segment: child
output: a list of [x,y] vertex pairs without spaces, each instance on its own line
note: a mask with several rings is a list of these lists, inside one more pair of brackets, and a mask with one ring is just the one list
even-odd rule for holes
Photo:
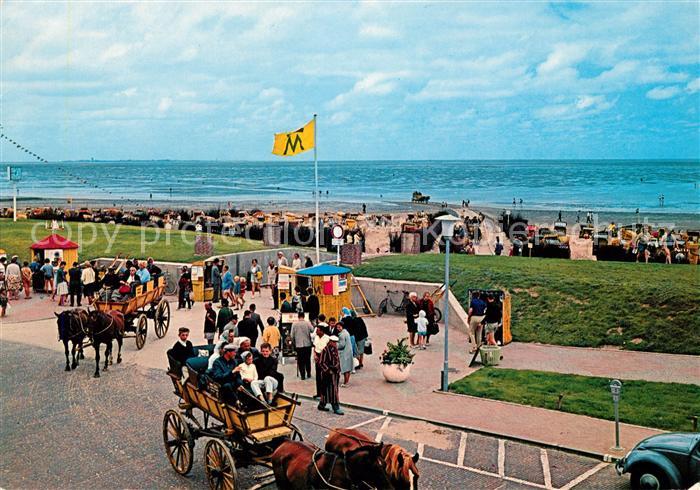
[[245,303],[245,295],[247,287],[247,281],[244,277],[240,277],[240,290],[239,299],[241,308],[244,308],[243,307]]
[[243,362],[235,367],[233,371],[234,373],[239,372],[244,385],[244,386],[250,389],[251,383],[258,380],[258,376],[256,367],[253,363],[253,355],[251,351],[246,351],[241,354],[241,357]]
[[425,344],[428,333],[428,320],[426,316],[426,312],[420,309],[418,319],[416,320],[418,339],[418,348],[425,351],[426,347]]
[[241,287],[241,280],[240,276],[236,275],[233,279],[232,294],[232,299],[236,310],[239,310],[240,295]]

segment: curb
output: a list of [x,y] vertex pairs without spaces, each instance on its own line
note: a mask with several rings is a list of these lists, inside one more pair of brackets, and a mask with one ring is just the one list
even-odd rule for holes
[[[610,463],[614,462],[622,458],[622,455],[618,456],[609,454],[604,454],[566,446],[549,443],[534,439],[528,439],[498,432],[491,432],[480,429],[467,426],[432,420],[426,418],[395,411],[382,409],[370,406],[353,403],[347,403],[341,402],[341,406],[367,411],[381,415],[408,420],[412,420],[419,421],[455,430],[465,431],[486,436],[494,436],[506,440],[537,446],[542,448],[546,448],[558,450]],[[297,393],[299,398],[314,402],[317,401],[313,397],[305,394]]]

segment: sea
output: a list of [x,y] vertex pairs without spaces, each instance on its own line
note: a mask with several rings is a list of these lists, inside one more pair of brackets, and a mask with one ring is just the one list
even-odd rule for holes
[[[553,210],[567,213],[584,212],[653,213],[657,215],[675,215],[696,216],[700,213],[700,163],[696,160],[498,160],[396,161],[322,161],[318,163],[319,187],[322,199],[335,202],[375,205],[410,201],[414,190],[430,196],[430,201],[460,204],[468,199],[471,205],[497,209],[514,207],[538,211]],[[240,204],[262,202],[306,203],[314,200],[314,161],[293,159],[272,161],[76,161],[52,163],[2,163],[21,169],[21,178],[17,183],[19,199],[38,198],[78,201],[100,199],[144,205],[150,202],[167,203],[217,203],[234,207]],[[0,197],[5,203],[13,190],[4,177],[0,184]]]

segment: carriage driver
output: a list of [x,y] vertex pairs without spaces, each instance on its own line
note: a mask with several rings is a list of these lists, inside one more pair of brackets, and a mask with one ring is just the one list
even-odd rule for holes
[[236,348],[231,344],[226,344],[223,348],[223,352],[221,357],[217,358],[211,369],[207,370],[207,374],[211,377],[211,379],[221,385],[220,393],[224,402],[233,405],[238,402],[237,391],[242,383],[239,372],[233,372],[237,364],[235,359],[236,353]]

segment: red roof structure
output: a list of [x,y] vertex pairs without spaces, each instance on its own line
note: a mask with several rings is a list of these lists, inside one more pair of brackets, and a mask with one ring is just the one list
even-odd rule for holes
[[30,249],[35,250],[60,249],[66,250],[67,249],[78,249],[80,245],[60,235],[56,234],[51,234],[43,239],[34,243],[30,247]]

